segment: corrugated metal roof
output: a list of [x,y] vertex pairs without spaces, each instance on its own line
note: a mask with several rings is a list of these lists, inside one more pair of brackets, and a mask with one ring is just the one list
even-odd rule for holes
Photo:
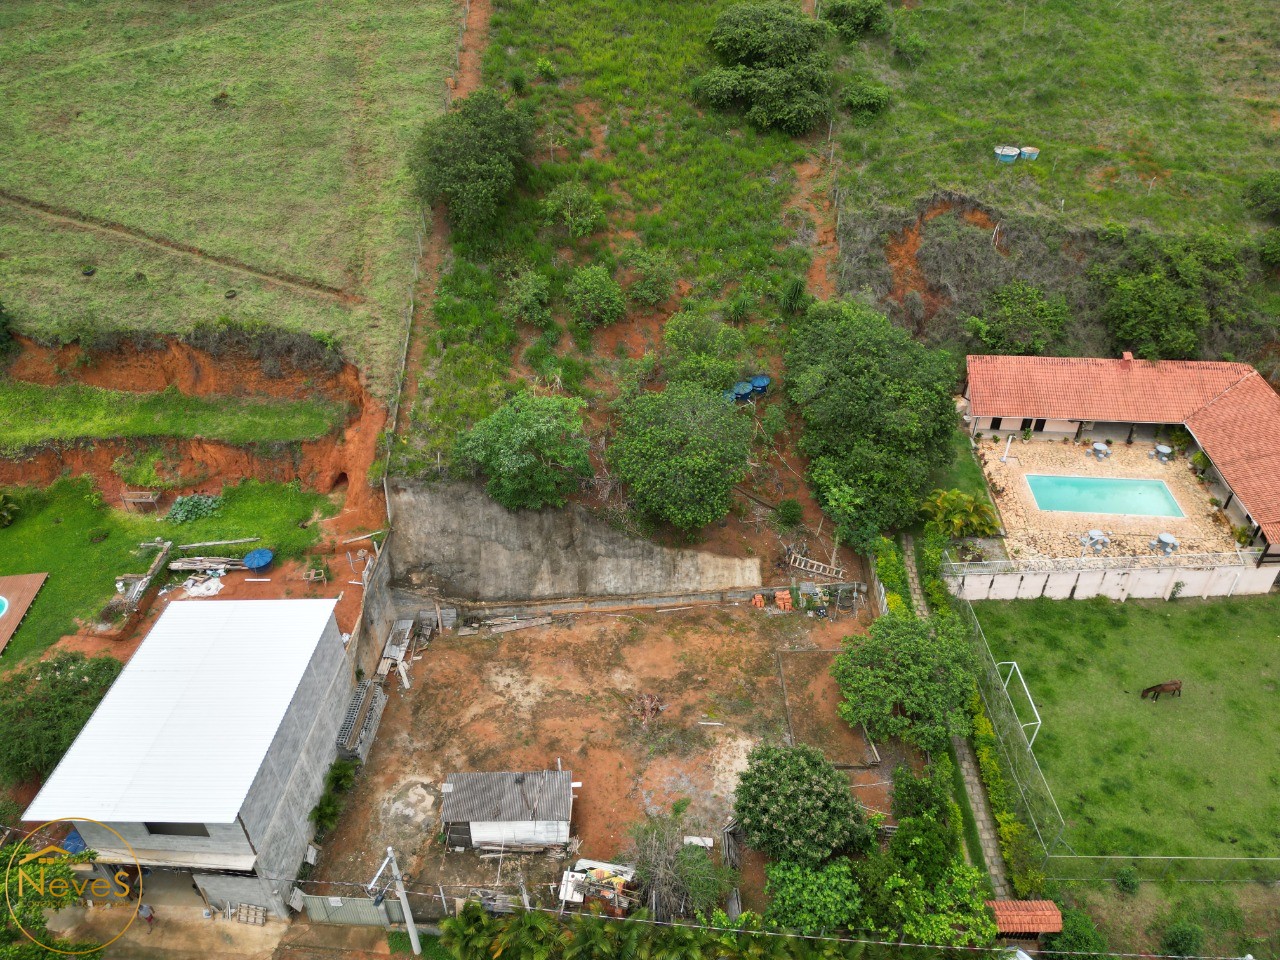
[[88,818],[109,822],[232,823],[235,819],[335,608],[337,600],[315,600],[171,602],[26,812],[23,819],[41,822],[61,817]]
[[512,772],[480,773],[472,772],[450,774],[446,781],[442,806],[442,820],[446,823],[476,822],[549,821],[567,821],[571,819],[572,797],[572,773],[568,771],[538,771],[523,773]]

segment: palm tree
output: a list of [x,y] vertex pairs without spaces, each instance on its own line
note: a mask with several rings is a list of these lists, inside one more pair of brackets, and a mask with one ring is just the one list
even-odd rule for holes
[[477,958],[488,957],[499,927],[477,903],[467,903],[459,915],[445,918],[441,923],[441,944],[459,960],[473,960]]
[[19,509],[18,505],[13,498],[6,494],[0,492],[0,528],[8,527],[13,523],[16,518],[16,514]]
[[557,917],[538,911],[519,911],[503,921],[501,929],[493,940],[491,953],[495,960],[556,960],[561,957],[570,939],[569,932]]

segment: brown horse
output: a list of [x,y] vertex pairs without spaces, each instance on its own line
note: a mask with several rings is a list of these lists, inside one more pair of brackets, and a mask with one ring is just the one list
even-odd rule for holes
[[1173,695],[1181,697],[1182,685],[1182,681],[1178,680],[1174,680],[1155,685],[1145,689],[1141,693],[1141,699],[1147,699],[1150,695],[1154,703],[1157,701],[1162,693]]

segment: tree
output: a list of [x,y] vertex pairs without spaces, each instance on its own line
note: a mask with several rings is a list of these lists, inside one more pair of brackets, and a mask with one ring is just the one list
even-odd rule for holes
[[747,474],[751,432],[751,422],[722,397],[691,384],[674,383],[661,392],[645,392],[619,400],[617,435],[609,450],[609,460],[623,481],[629,485],[634,502],[642,512],[685,530],[695,530],[724,516],[728,512],[732,487]]
[[426,123],[413,152],[412,165],[418,195],[428,203],[444,202],[453,228],[466,235],[479,236],[494,226],[505,203],[525,173],[533,145],[534,122],[522,108],[510,108],[496,92],[484,88],[456,102],[448,112]]
[[850,725],[864,724],[874,740],[898,735],[930,752],[943,751],[951,735],[966,735],[970,726],[966,706],[976,666],[963,626],[953,618],[922,620],[893,616],[876,619],[867,636],[845,638],[843,651],[831,666],[844,698],[838,711]]
[[949,537],[982,536],[995,536],[999,528],[997,517],[991,505],[983,500],[957,489],[946,490],[935,489],[921,506],[921,513]]
[[1062,911],[1063,926],[1059,933],[1048,935],[1045,939],[1046,952],[1083,953],[1105,953],[1108,948],[1106,939],[1098,930],[1092,919],[1083,911],[1069,908]]
[[913,522],[928,485],[929,473],[951,461],[955,412],[951,392],[956,380],[953,363],[946,351],[926,349],[869,307],[850,302],[830,301],[811,304],[802,319],[792,324],[787,355],[788,392],[799,408],[806,426],[800,449],[811,457],[810,478],[822,507],[839,523],[842,541],[867,551],[883,530]]
[[535,270],[529,269],[516,274],[508,282],[507,295],[503,303],[503,312],[512,320],[523,322],[542,328],[549,328],[554,321],[548,306],[550,299],[550,283],[546,277]]
[[998,353],[1021,354],[1042,354],[1060,338],[1070,317],[1065,298],[1060,295],[1046,296],[1042,290],[1021,280],[1016,280],[995,290],[989,297],[983,317],[971,317],[964,321],[966,330],[988,349]]
[[676,277],[676,265],[664,250],[647,248],[639,246],[630,246],[622,255],[622,261],[636,272],[636,278],[627,291],[632,299],[650,306],[655,306],[666,301],[672,294]]
[[771,863],[766,866],[766,892],[770,899],[766,917],[777,926],[810,935],[825,933],[853,926],[861,908],[859,890],[850,861],[846,859],[838,859],[817,868],[793,863]]
[[685,844],[685,836],[704,834],[707,825],[688,821],[686,814],[688,800],[676,802],[670,814],[651,815],[630,827],[631,849],[627,860],[634,863],[643,903],[653,905],[658,918],[707,916],[719,906],[736,881],[736,872],[716,863],[703,847]]
[[1205,934],[1203,927],[1193,921],[1186,919],[1180,919],[1171,924],[1166,930],[1161,940],[1162,953],[1174,956],[1197,956],[1203,953]]
[[48,933],[46,911],[55,911],[75,904],[80,900],[72,885],[73,881],[84,882],[84,878],[72,870],[72,865],[91,862],[97,856],[88,851],[40,863],[44,878],[43,890],[37,885],[19,882],[19,870],[5,868],[36,851],[27,841],[0,847],[0,867],[4,874],[4,899],[7,908],[0,911],[0,957],[4,960],[45,960],[60,953],[70,953],[93,960],[102,956],[100,950],[94,950],[92,944],[70,942]]
[[459,455],[480,467],[488,477],[486,490],[494,500],[509,509],[540,509],[546,506],[561,507],[576,486],[578,477],[589,475],[591,470],[587,441],[580,412],[585,405],[581,399],[520,392],[460,438],[458,444]]
[[81,653],[57,654],[50,660],[28,665],[11,674],[0,688],[0,729],[5,733],[0,739],[0,779],[14,783],[48,775],[57,764],[122,669],[122,662],[112,657],[87,658]]
[[601,206],[587,186],[579,181],[570,181],[557,185],[543,201],[544,214],[548,225],[563,224],[572,239],[580,239],[589,235],[604,224],[604,214]]
[[803,744],[792,747],[759,745],[750,754],[747,768],[739,777],[733,812],[745,832],[748,843],[771,859],[814,867],[836,851],[862,849],[869,845],[871,833],[850,790],[849,780],[816,749]]
[[724,391],[737,379],[742,369],[742,358],[745,348],[745,338],[741,331],[714,318],[697,312],[678,312],[668,319],[663,332],[664,349],[663,361],[669,381],[698,383],[710,390]]
[[694,97],[716,109],[744,108],[748,122],[760,129],[777,128],[793,136],[807,133],[829,110],[830,60],[822,48],[831,28],[825,23],[808,18],[798,7],[783,2],[750,2],[729,7],[718,16],[709,41],[723,64],[698,78],[694,85]]
[[621,288],[606,268],[598,265],[577,268],[564,290],[569,300],[571,316],[579,322],[590,325],[609,324],[621,319],[625,315],[626,307]]

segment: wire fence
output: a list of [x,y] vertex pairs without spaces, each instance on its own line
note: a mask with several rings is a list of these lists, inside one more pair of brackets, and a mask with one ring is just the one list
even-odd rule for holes
[[1020,816],[1031,827],[1044,856],[1042,869],[1051,880],[1115,880],[1121,871],[1145,881],[1209,882],[1280,882],[1280,857],[1239,857],[1142,854],[1080,855],[1070,845],[1069,828],[1027,737],[1027,733],[978,618],[969,601],[957,598],[954,605],[973,631],[979,656],[978,686],[985,708],[994,728],[1005,771],[1016,788],[1014,799]]

